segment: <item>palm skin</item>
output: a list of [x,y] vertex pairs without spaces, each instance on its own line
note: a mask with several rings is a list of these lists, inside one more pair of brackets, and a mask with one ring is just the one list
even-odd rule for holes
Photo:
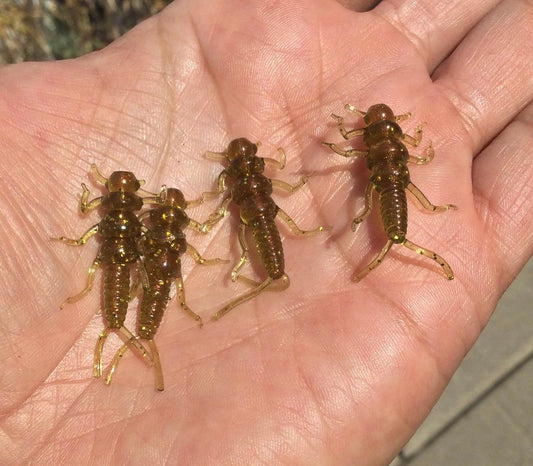
[[[531,36],[531,6],[523,2],[382,2],[369,12],[360,13],[369,2],[351,2],[352,11],[331,0],[279,2],[178,1],[101,52],[71,61],[10,66],[1,69],[2,222],[2,377],[0,383],[2,418],[2,462],[110,462],[204,464],[386,464],[400,449],[428,413],[461,360],[486,323],[500,296],[530,256],[533,248],[531,120],[532,64],[526,44]],[[213,187],[221,166],[202,157],[206,150],[223,151],[230,139],[241,136],[263,141],[258,154],[269,158],[282,145],[288,156],[288,168],[271,176],[295,182],[301,173],[316,172],[307,185],[291,196],[276,194],[275,198],[303,229],[328,224],[330,231],[302,240],[281,225],[290,288],[282,293],[266,292],[215,323],[207,317],[246,287],[228,282],[231,266],[202,268],[184,261],[185,285],[190,306],[207,321],[202,330],[171,301],[157,339],[165,373],[166,391],[155,392],[150,367],[128,352],[109,387],[91,377],[92,351],[101,326],[98,286],[88,297],[59,311],[59,303],[82,288],[87,269],[98,248],[96,240],[78,249],[47,240],[62,233],[75,238],[98,220],[98,214],[82,217],[74,211],[92,161],[106,174],[123,168],[147,180],[146,188],[156,192],[162,183],[180,188],[190,200]],[[352,272],[366,266],[385,241],[376,209],[354,235],[349,225],[360,209],[368,173],[363,162],[346,160],[320,145],[320,141],[342,142],[330,113],[344,114],[343,105],[348,102],[363,110],[377,102],[388,103],[396,113],[412,112],[413,117],[402,125],[410,135],[417,124],[425,122],[424,142],[412,153],[421,155],[429,140],[437,151],[433,163],[411,169],[411,178],[435,204],[454,203],[459,209],[435,215],[422,212],[410,201],[408,238],[441,254],[455,270],[455,281],[446,281],[437,265],[396,245],[380,267],[357,284],[350,281]],[[206,238],[192,232],[187,237],[205,256],[238,259],[236,220],[227,220]],[[192,218],[203,219],[217,207],[214,202],[190,210]],[[254,264],[242,270],[247,276],[261,276],[262,270]],[[349,128],[362,124],[346,115]],[[101,195],[96,185],[88,183],[94,195]]]

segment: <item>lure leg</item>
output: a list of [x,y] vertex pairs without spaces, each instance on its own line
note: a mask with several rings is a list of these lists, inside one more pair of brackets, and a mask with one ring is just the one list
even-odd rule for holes
[[407,134],[403,134],[402,138],[404,142],[414,147],[418,147],[421,142],[423,134],[423,125],[420,125],[415,128],[415,136],[411,136]]
[[189,219],[189,227],[201,233],[205,234],[209,233],[213,226],[217,224],[227,213],[227,208],[230,202],[231,202],[231,198],[226,198],[222,203],[217,211],[210,215],[207,220],[203,223],[198,222],[192,219]]
[[240,259],[236,266],[233,269],[231,273],[231,279],[234,283],[236,281],[239,275],[240,270],[246,262],[248,257],[249,249],[246,239],[246,226],[243,222],[239,226],[238,237],[239,243],[241,247],[241,251],[242,251]]
[[71,246],[80,246],[86,244],[89,238],[93,236],[98,232],[99,229],[98,224],[92,227],[88,230],[78,239],[73,239],[62,236],[58,237],[51,237],[50,239],[54,241],[60,241]]
[[[420,165],[425,164],[433,160],[435,153],[431,141],[426,150],[426,155],[422,157],[409,155],[408,162]],[[418,125],[415,130],[415,135],[414,137],[407,134],[403,134],[402,138],[404,142],[414,147],[418,147],[422,140],[423,132],[423,125]],[[398,117],[396,117],[396,121],[398,121]]]
[[[220,188],[218,186],[217,191],[209,191],[203,192],[199,198],[194,200],[188,201],[187,202],[187,207],[196,206],[201,204],[207,201],[214,199],[220,195],[223,191],[219,191]],[[222,184],[225,185],[225,181],[222,181]],[[220,185],[220,180],[219,183]]]
[[220,263],[226,263],[230,261],[228,260],[219,258],[207,259],[201,256],[199,252],[192,245],[188,243],[187,246],[186,252],[192,257],[194,261],[200,265],[216,265]]
[[101,377],[102,373],[102,358],[103,348],[106,340],[110,332],[110,328],[106,327],[98,337],[96,345],[94,354],[93,367],[93,374],[95,378]]
[[393,240],[388,240],[387,242],[378,255],[367,267],[357,274],[352,275],[352,280],[355,282],[359,282],[363,278],[382,263],[383,259],[389,251],[393,244]]
[[[106,327],[99,336],[95,348],[93,366],[93,375],[97,378],[102,376],[102,359],[103,349],[108,336],[111,332],[115,332],[122,340],[125,344],[126,348],[122,352],[119,358],[121,358],[126,351],[127,348],[131,348],[144,359],[147,358],[150,364],[154,362],[151,355],[143,346],[135,335],[125,327],[124,326],[114,329]],[[113,374],[117,364],[111,367]],[[108,374],[109,381],[112,377],[112,373],[110,377]],[[114,362],[117,355],[115,355]]]
[[[217,191],[211,191],[202,193],[202,198],[205,194],[209,198],[214,195],[217,196],[225,191],[226,187],[225,182],[227,175],[224,169],[220,174],[218,178],[217,185]],[[217,155],[217,156],[221,155],[220,160],[226,160],[225,153],[221,153],[207,152],[208,157],[214,160],[218,160],[218,157],[214,159],[208,155]]]
[[[160,359],[158,351],[154,341],[149,339],[148,343],[150,348],[150,358],[153,362],[155,367],[156,375],[156,389],[162,391],[164,388],[163,377]],[[106,377],[105,384],[108,385],[112,382],[113,377],[116,371],[118,364],[125,354],[130,347],[128,343],[125,343],[115,354],[111,363],[109,371]]]
[[[290,280],[288,275],[284,274],[283,276],[276,280],[272,282],[270,286],[263,291],[276,291],[274,292],[282,291],[286,289],[290,286]],[[252,287],[252,288],[260,286],[262,282],[257,281],[244,276],[243,275],[239,275],[237,280],[241,281],[248,286]]]
[[[108,385],[111,383],[113,377],[119,362],[127,351],[128,349],[128,345],[124,344],[115,354],[112,360],[109,371],[106,377],[105,384]],[[97,377],[96,374],[95,372],[95,377]],[[100,376],[101,374],[101,369],[100,371]]]
[[367,112],[359,110],[352,105],[350,104],[345,104],[344,108],[348,111],[349,111],[358,115],[364,118],[366,116]]
[[162,367],[159,354],[155,341],[153,340],[148,340],[148,344],[150,348],[154,362],[155,370],[155,386],[158,391],[164,391],[164,379],[163,374]]
[[94,199],[88,202],[88,198],[90,194],[90,192],[86,185],[82,182],[82,193],[80,203],[80,209],[82,213],[87,213],[101,205],[102,200],[101,196]]
[[121,326],[121,327],[117,329],[113,329],[117,334],[129,347],[140,355],[143,359],[148,357],[149,364],[154,363],[149,353],[146,349],[140,342],[138,338],[129,330],[125,326]]
[[107,183],[108,179],[104,176],[102,175],[98,169],[97,165],[93,163],[92,165],[91,163],[91,171],[93,176],[100,184],[104,185]]
[[218,320],[226,314],[232,309],[245,302],[257,296],[264,290],[272,283],[273,279],[269,277],[258,286],[234,300],[215,313],[212,317],[213,320]]
[[[227,209],[231,201],[231,196],[223,201],[220,206],[218,210],[209,216],[209,217],[203,224],[199,224],[201,227],[197,230],[203,233],[208,233],[214,225],[220,221],[227,213]],[[196,228],[192,222],[191,222],[191,227]]]
[[72,303],[77,301],[81,299],[88,294],[91,290],[93,286],[94,280],[94,275],[100,264],[96,258],[91,266],[88,270],[86,287],[82,291],[75,295],[69,297],[59,306],[61,310],[68,303]]
[[425,164],[433,160],[434,156],[434,150],[431,144],[431,142],[426,150],[426,156],[424,157],[417,156],[413,156],[409,155],[408,162],[420,165]]
[[143,289],[146,291],[150,291],[150,285],[148,275],[143,263],[138,259],[136,266],[137,273],[132,280],[131,285],[129,289],[129,296],[128,300],[132,301],[138,293],[139,288],[139,284],[143,283],[142,284]]
[[368,153],[368,151],[356,150],[355,149],[343,150],[336,146],[334,143],[322,142],[322,145],[329,147],[331,150],[340,155],[344,157],[365,157]]
[[311,175],[305,175],[300,178],[300,179],[296,184],[292,185],[284,181],[276,179],[271,179],[272,185],[282,189],[288,192],[293,193],[300,189],[300,188],[306,184]]
[[403,121],[410,118],[411,117],[411,113],[409,112],[405,114],[397,115],[395,117],[395,121],[398,122]]
[[209,233],[212,227],[225,216],[223,215],[219,215],[217,211],[217,213],[211,215],[207,221],[203,223],[198,222],[192,219],[189,220],[189,227],[201,233],[205,234]]
[[455,205],[451,204],[439,205],[433,205],[417,186],[412,183],[408,183],[407,189],[412,193],[422,206],[427,210],[434,212],[442,212],[451,209],[458,209]]
[[449,280],[454,280],[454,275],[453,271],[448,263],[441,256],[434,252],[419,246],[406,239],[403,244],[405,246],[413,251],[426,257],[438,263],[442,268],[444,273]]
[[[225,183],[227,175],[225,170],[220,173],[218,178],[216,191],[211,191],[203,192],[199,199],[191,202],[202,203],[206,200],[209,200],[217,197],[226,190],[226,185]],[[203,233],[208,233],[210,228],[215,224],[223,217],[226,215],[228,203],[226,198],[219,208],[217,212],[211,215],[205,224],[199,224],[205,228],[197,230]],[[206,156],[214,160],[226,160],[225,153],[207,152]]]
[[178,293],[178,301],[182,309],[191,317],[199,323],[202,328],[203,324],[201,317],[189,308],[186,302],[185,292],[184,285],[182,277],[180,277],[175,280]]
[[207,151],[205,154],[206,158],[217,161],[223,161],[227,160],[226,153],[227,152],[221,152]]
[[[335,119],[337,122],[338,129],[340,133],[344,139],[348,140],[360,135],[363,135],[365,131],[365,128],[360,128],[347,131],[344,125],[344,118],[335,114],[331,114],[331,117]],[[361,113],[354,109],[356,113]]]
[[203,204],[205,201],[213,199],[217,197],[221,193],[215,192],[204,192],[199,198],[187,201],[186,202],[186,206],[189,207],[194,207]]
[[294,221],[286,212],[279,208],[277,214],[289,227],[294,234],[299,235],[305,235],[314,234],[323,231],[325,227],[320,226],[312,230],[304,230],[300,229]]
[[282,170],[285,168],[286,164],[286,155],[283,149],[282,148],[278,148],[278,152],[280,155],[280,159],[279,161],[275,159],[271,158],[264,158],[265,163],[269,164],[270,165],[274,165],[277,169]]
[[352,223],[352,231],[356,231],[358,225],[362,222],[368,217],[371,212],[372,208],[372,196],[374,185],[372,182],[369,182],[366,187],[365,194],[365,207],[361,215],[357,216]]

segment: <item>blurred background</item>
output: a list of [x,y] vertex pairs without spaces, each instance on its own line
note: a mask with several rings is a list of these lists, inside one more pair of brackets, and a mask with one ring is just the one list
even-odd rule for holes
[[17,63],[24,61],[41,61],[76,57],[102,48],[144,19],[156,13],[173,0],[0,0],[0,64]]

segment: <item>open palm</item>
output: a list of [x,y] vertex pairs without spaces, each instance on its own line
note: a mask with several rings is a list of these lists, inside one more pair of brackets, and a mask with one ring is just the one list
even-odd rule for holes
[[[489,318],[498,298],[532,253],[532,118],[531,3],[506,1],[385,1],[363,14],[371,2],[352,2],[353,11],[331,0],[293,1],[178,1],[101,52],[71,61],[11,66],[0,69],[1,163],[1,347],[2,462],[109,463],[127,460],[140,464],[387,464],[423,420]],[[93,240],[80,249],[48,241],[49,236],[78,236],[100,218],[95,211],[86,218],[76,213],[82,181],[98,196],[101,191],[87,176],[93,161],[106,176],[114,170],[129,170],[147,181],[145,187],[156,192],[162,183],[180,188],[189,200],[213,188],[222,166],[203,157],[206,150],[223,151],[230,139],[242,136],[262,143],[258,155],[270,158],[281,145],[287,154],[287,168],[267,174],[294,183],[302,173],[315,173],[307,185],[291,196],[281,193],[274,198],[303,229],[327,224],[329,230],[309,238],[296,238],[281,224],[290,288],[282,293],[267,292],[237,308],[215,324],[207,318],[246,287],[228,280],[231,265],[202,267],[184,260],[188,304],[207,321],[201,330],[172,300],[156,340],[162,357],[167,390],[155,392],[152,369],[128,352],[109,387],[90,376],[94,344],[101,327],[99,286],[82,301],[58,309],[64,298],[79,291],[99,245]],[[417,124],[425,123],[423,143],[412,153],[421,155],[430,140],[437,152],[433,163],[411,169],[412,179],[435,204],[454,203],[459,210],[430,215],[410,203],[408,238],[441,254],[455,270],[455,281],[445,280],[437,264],[396,245],[381,266],[355,285],[349,277],[364,267],[386,242],[376,209],[354,235],[350,221],[361,211],[368,174],[363,161],[344,159],[321,145],[320,141],[342,142],[331,113],[346,115],[342,106],[348,102],[363,110],[382,101],[398,113],[413,112],[402,126],[411,135]],[[221,222],[208,237],[192,232],[187,237],[205,257],[238,259],[237,224],[234,218]],[[203,220],[218,206],[212,201],[189,211],[194,219]],[[265,277],[262,268],[253,262],[242,273],[255,278]],[[348,127],[361,127],[361,121],[347,114]]]

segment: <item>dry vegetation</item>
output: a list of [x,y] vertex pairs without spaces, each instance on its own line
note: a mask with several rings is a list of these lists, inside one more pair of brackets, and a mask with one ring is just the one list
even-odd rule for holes
[[172,1],[170,0],[0,0],[0,64],[13,63],[35,60],[49,60],[75,57],[102,48],[144,19],[156,13]]

